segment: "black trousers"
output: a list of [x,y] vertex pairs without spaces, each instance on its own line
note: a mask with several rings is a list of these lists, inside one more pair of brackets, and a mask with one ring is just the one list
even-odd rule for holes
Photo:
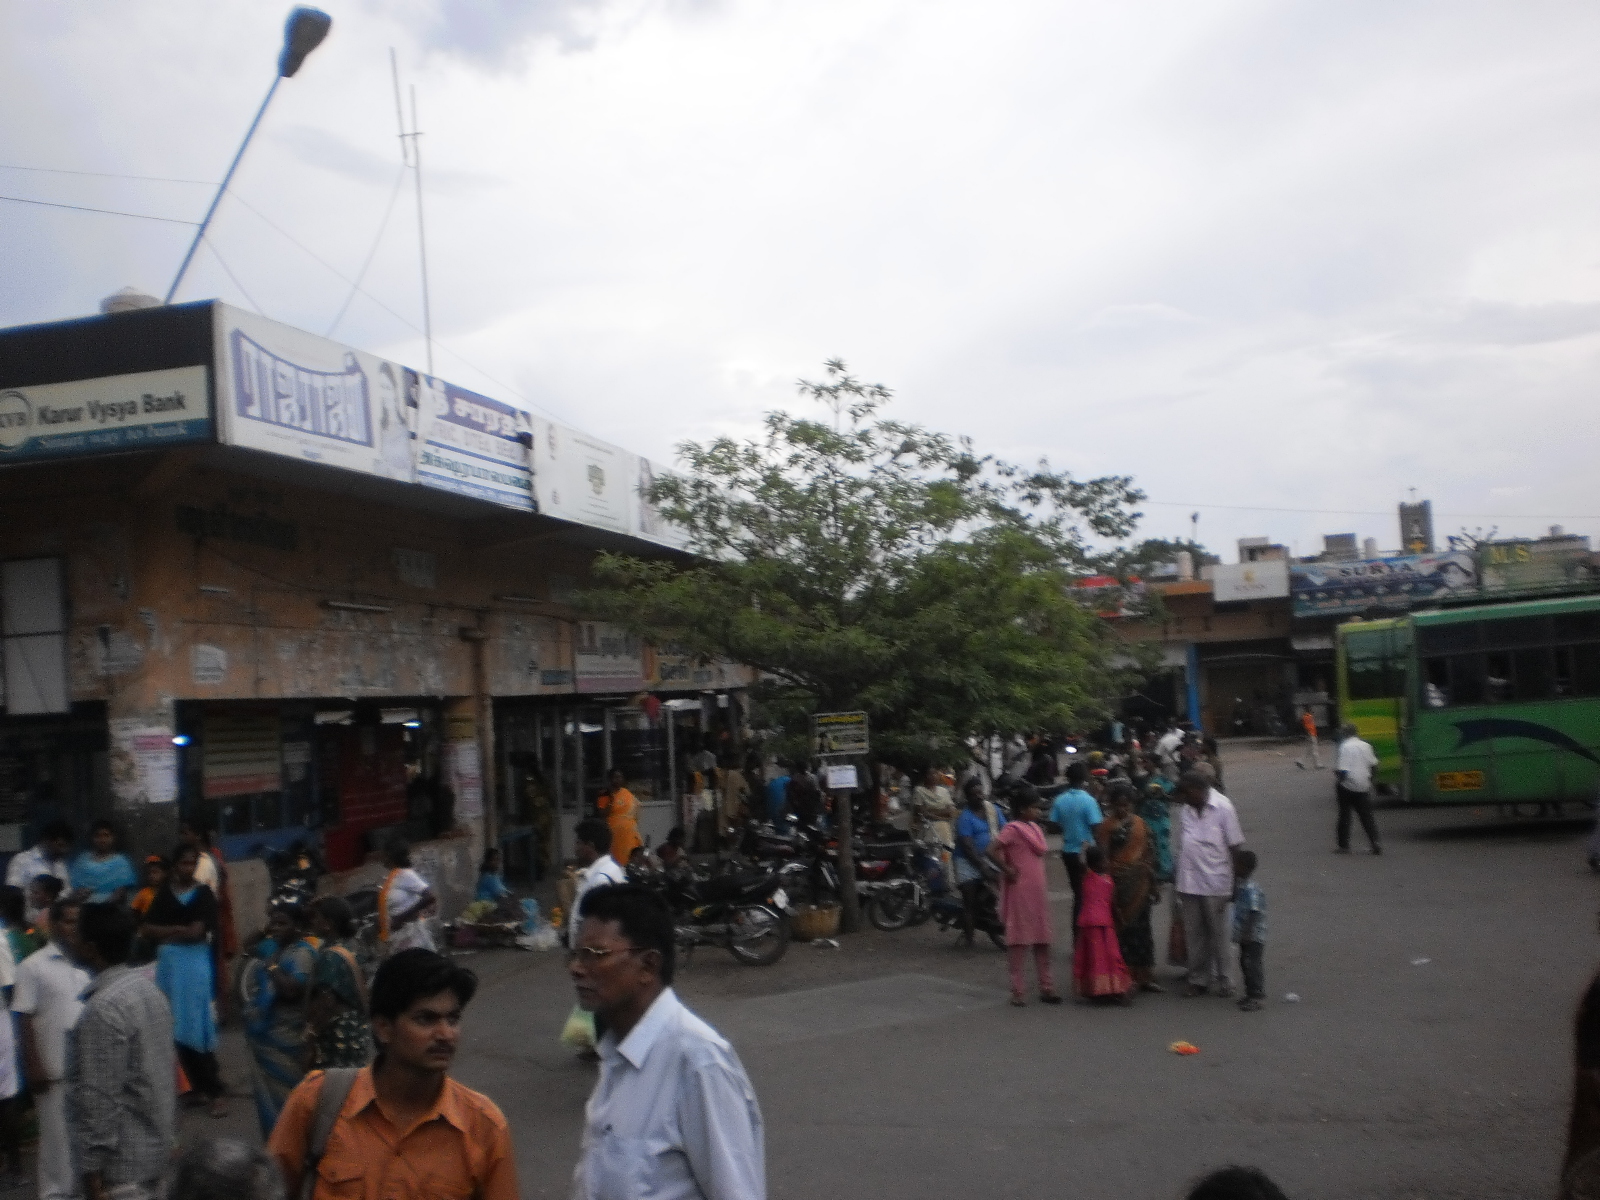
[[1338,814],[1336,829],[1337,844],[1340,849],[1349,849],[1351,820],[1352,812],[1358,817],[1371,846],[1376,849],[1379,845],[1379,837],[1371,806],[1371,791],[1353,791],[1337,784]]
[[959,886],[963,905],[962,925],[964,937],[970,941],[975,933],[975,922],[979,893],[985,885],[984,879],[963,881]]
[[1239,947],[1241,972],[1243,976],[1246,996],[1252,999],[1265,999],[1264,964],[1264,942],[1240,942]]
[[177,1055],[184,1072],[195,1091],[208,1099],[216,1099],[226,1095],[226,1089],[220,1075],[220,1068],[215,1053],[198,1051],[181,1044],[176,1044]]
[[1061,856],[1069,881],[1073,896],[1072,930],[1074,940],[1076,936],[1077,922],[1082,902],[1082,887],[1084,875],[1086,870],[1081,853],[1073,853],[1063,852]]

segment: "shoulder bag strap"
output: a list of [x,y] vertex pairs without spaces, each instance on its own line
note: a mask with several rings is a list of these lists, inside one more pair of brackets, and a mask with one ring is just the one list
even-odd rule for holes
[[328,950],[342,958],[346,962],[350,969],[355,982],[362,1015],[366,1016],[369,1010],[369,1001],[365,978],[362,970],[353,954],[346,947],[339,945],[330,945]]
[[302,1170],[302,1182],[301,1193],[303,1200],[311,1200],[316,1188],[317,1171],[344,1103],[347,1099],[360,1068],[333,1068],[326,1071],[320,1088],[307,1151]]

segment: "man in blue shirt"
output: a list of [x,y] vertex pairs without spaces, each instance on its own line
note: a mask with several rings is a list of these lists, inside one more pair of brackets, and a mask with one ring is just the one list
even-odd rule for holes
[[786,762],[782,759],[775,759],[774,766],[777,775],[766,782],[766,819],[776,823],[782,819],[786,805],[786,794],[791,776]]
[[1082,853],[1085,847],[1094,842],[1094,830],[1104,819],[1093,796],[1082,787],[1088,775],[1085,764],[1074,762],[1068,767],[1067,776],[1070,787],[1058,796],[1050,810],[1050,820],[1060,826],[1062,833],[1062,857],[1073,893],[1073,936],[1076,937],[1077,919],[1081,905],[1083,875],[1085,870]]
[[1006,822],[996,808],[985,799],[983,781],[976,777],[969,777],[963,788],[965,805],[957,819],[955,828],[956,850],[954,858],[956,882],[963,898],[963,943],[970,947],[973,943],[978,892],[995,870],[984,854],[992,839]]

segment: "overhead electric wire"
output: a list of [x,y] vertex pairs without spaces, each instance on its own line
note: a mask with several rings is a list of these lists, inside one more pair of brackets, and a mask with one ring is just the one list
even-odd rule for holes
[[325,335],[330,338],[343,318],[355,296],[361,289],[361,284],[378,250],[385,232],[405,177],[406,168],[403,164],[398,172],[381,222],[368,253],[339,311],[328,328]]
[[[1357,510],[1300,508],[1265,505],[1257,506],[1165,501],[1146,499],[1141,504],[1204,510],[1209,509],[1274,513],[1288,513],[1317,515],[1393,516],[1395,510]],[[1557,520],[1561,519],[1600,520],[1600,516],[1574,513],[1530,514],[1487,514],[1440,510],[1434,515],[1481,520]]]
[[[266,224],[342,281],[353,286],[364,296],[415,333],[425,336],[424,331],[362,287],[356,286],[352,280],[249,203],[235,190],[230,190],[229,195],[237,200]],[[543,405],[522,394],[519,390],[497,378],[447,345],[435,339],[435,343],[444,349],[464,365],[479,373],[487,380],[531,406],[554,418],[559,416]]]
[[204,243],[221,266],[229,278],[251,306],[259,315],[266,317],[259,304],[257,304],[222,257],[214,244],[210,239],[205,239]]
[[197,226],[198,222],[167,217],[77,205],[4,195],[0,195],[0,201],[7,201],[84,212],[118,216],[179,224],[192,227]]
[[145,181],[181,183],[215,187],[217,182],[169,177],[156,177],[124,173],[75,170],[0,163],[0,169],[30,172]]

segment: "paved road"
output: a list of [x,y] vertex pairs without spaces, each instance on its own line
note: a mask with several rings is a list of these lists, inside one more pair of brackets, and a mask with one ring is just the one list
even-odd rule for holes
[[[1386,855],[1333,856],[1330,774],[1296,771],[1291,754],[1253,746],[1224,753],[1229,781],[1270,902],[1269,1008],[1246,1015],[1224,1000],[1145,997],[1133,1009],[1007,1007],[1001,953],[958,950],[933,929],[856,935],[837,951],[798,945],[773,969],[742,968],[724,953],[699,955],[679,976],[683,998],[733,1039],[753,1078],[767,1116],[771,1194],[777,1200],[853,1195],[900,1198],[1073,1196],[1085,1200],[1174,1197],[1194,1174],[1229,1161],[1260,1164],[1297,1200],[1369,1197],[1525,1197],[1551,1194],[1565,1115],[1570,1012],[1596,961],[1595,880],[1583,863],[1579,827],[1504,828],[1473,812],[1381,812]],[[495,1096],[513,1122],[525,1197],[564,1196],[592,1074],[554,1041],[571,999],[557,956],[492,952],[471,956],[486,983],[470,1014],[458,1076]],[[1202,1048],[1190,1059],[1166,1051],[1180,1037]],[[1070,904],[1056,902],[1057,930],[1065,930]],[[189,1117],[190,1132],[214,1132],[215,1125]],[[1058,863],[1051,887],[1067,893]],[[1059,979],[1071,965],[1058,950]]]

